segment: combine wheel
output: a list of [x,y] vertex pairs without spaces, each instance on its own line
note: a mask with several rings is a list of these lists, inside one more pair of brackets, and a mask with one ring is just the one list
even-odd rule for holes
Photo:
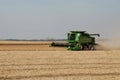
[[89,46],[89,50],[95,50],[95,49],[94,45],[90,44]]
[[82,50],[84,50],[84,46],[82,44],[79,49]]

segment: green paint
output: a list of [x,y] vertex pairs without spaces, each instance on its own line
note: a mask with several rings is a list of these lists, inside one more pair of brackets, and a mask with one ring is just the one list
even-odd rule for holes
[[68,49],[71,50],[82,50],[86,48],[91,49],[89,50],[94,50],[95,41],[95,37],[91,37],[93,36],[97,36],[95,35],[99,36],[99,34],[89,34],[84,31],[70,31],[70,33],[68,33],[68,40],[67,40],[69,44]]

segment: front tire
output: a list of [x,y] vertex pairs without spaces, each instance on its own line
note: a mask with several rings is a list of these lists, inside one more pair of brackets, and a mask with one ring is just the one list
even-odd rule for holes
[[82,50],[84,50],[84,46],[82,44],[79,49]]

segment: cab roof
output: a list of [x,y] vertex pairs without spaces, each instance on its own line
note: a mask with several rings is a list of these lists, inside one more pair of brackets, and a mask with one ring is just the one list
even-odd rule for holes
[[87,31],[71,31],[69,32],[76,33],[85,33]]

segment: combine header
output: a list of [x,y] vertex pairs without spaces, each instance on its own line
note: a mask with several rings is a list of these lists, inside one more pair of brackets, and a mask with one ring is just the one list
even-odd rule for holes
[[87,31],[70,31],[70,33],[68,33],[68,34],[67,38],[68,36],[67,43],[56,43],[54,42],[50,45],[53,46],[63,46],[68,47],[68,50],[82,50],[86,49],[93,50],[95,49],[94,45],[96,44],[95,41],[95,37],[92,36],[101,36],[98,34],[89,34],[85,32]]

